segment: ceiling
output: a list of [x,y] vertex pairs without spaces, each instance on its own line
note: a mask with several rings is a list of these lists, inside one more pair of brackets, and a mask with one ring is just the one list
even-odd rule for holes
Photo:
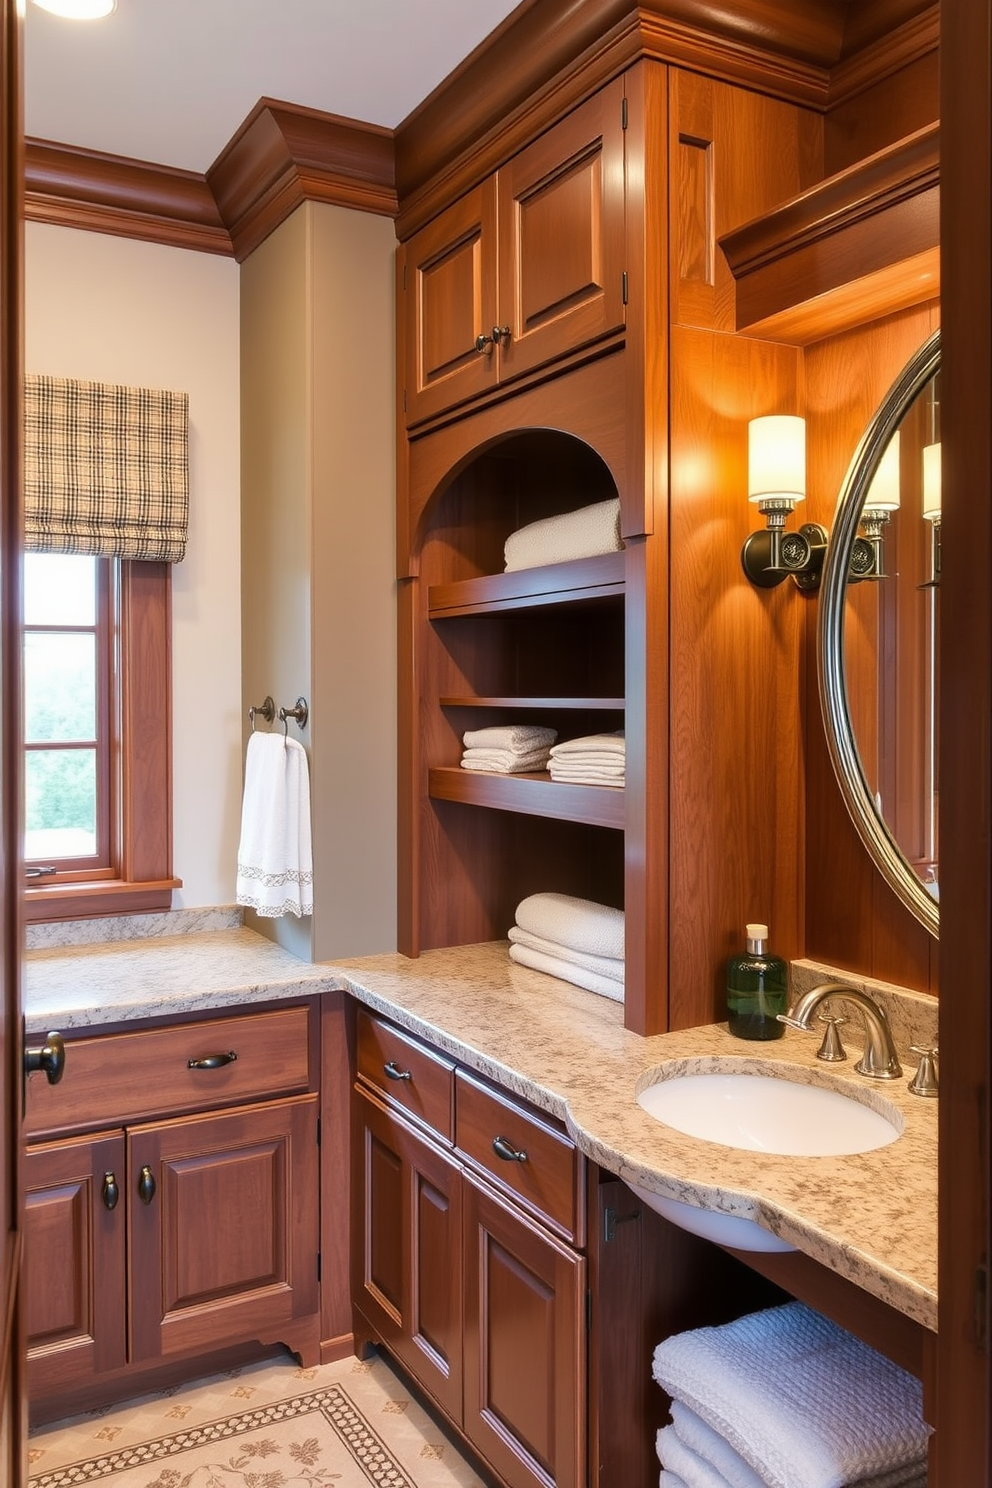
[[270,97],[393,128],[515,7],[519,0],[260,0],[117,0],[117,10],[104,20],[86,23],[58,19],[28,3],[25,34],[25,128],[27,135],[202,172],[210,166],[261,96]]

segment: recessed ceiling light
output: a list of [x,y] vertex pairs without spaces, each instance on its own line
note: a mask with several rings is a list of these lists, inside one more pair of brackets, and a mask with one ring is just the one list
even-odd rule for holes
[[82,20],[97,19],[110,14],[116,7],[116,0],[34,0],[34,4],[40,8],[60,17]]

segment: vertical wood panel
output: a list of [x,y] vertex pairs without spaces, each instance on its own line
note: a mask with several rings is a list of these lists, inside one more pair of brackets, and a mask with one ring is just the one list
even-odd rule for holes
[[802,354],[791,348],[677,326],[672,331],[671,525],[671,836],[670,1027],[686,1027],[724,1016],[723,962],[741,945],[747,921],[768,922],[773,945],[787,958],[802,949],[803,788],[803,630],[811,603],[789,580],[771,591],[752,588],[742,572],[739,553],[749,530],[760,521],[746,494],[747,422],[760,414],[803,410]]

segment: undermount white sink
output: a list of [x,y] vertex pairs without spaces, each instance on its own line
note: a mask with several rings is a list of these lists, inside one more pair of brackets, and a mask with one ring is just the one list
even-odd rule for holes
[[[839,1090],[799,1082],[776,1075],[717,1070],[677,1074],[649,1085],[637,1095],[638,1104],[656,1120],[685,1134],[739,1150],[797,1157],[843,1156],[871,1151],[894,1142],[902,1133],[902,1120],[894,1107],[890,1117]],[[629,1185],[642,1201],[680,1227],[738,1250],[787,1251],[796,1248],[748,1218],[670,1198],[633,1184]]]
[[649,1086],[636,1097],[640,1106],[659,1121],[687,1135],[742,1150],[806,1157],[850,1155],[874,1150],[894,1142],[901,1133],[901,1125],[853,1097],[822,1085],[801,1083],[775,1075],[718,1071],[678,1075]]

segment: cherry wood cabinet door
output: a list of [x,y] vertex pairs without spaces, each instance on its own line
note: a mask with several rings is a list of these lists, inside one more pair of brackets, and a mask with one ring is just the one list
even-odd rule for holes
[[318,1312],[318,1227],[317,1096],[304,1096],[258,1106],[136,1127],[128,1131],[130,1316],[130,1359],[135,1362],[247,1340],[277,1341],[291,1322]]
[[514,157],[497,175],[497,208],[499,239],[499,373],[501,381],[520,374],[624,328],[625,187],[624,182],[623,81],[617,79]]
[[[492,178],[459,200],[415,235],[405,247],[405,313],[407,356],[405,396],[407,423],[414,424],[496,385],[498,359],[491,331],[496,323],[496,181]],[[484,338],[481,351],[476,347],[479,336]]]
[[358,1206],[361,1229],[354,1246],[354,1294],[357,1304],[380,1337],[457,1424],[462,1420],[462,1267],[461,1262],[462,1176],[459,1164],[363,1092],[357,1090],[355,1107],[360,1187]]
[[562,1244],[464,1174],[465,1277],[464,1356],[464,1432],[511,1487],[580,1488],[586,1483],[585,1447],[586,1419],[585,1259]]
[[33,1398],[87,1383],[97,1372],[125,1364],[125,1271],[124,1134],[120,1132],[28,1147],[25,1160],[25,1269],[23,1281],[28,1341],[28,1390]]

